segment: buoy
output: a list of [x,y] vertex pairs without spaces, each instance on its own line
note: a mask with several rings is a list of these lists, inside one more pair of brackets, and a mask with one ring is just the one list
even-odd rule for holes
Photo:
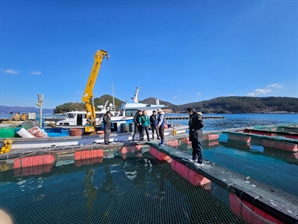
[[6,162],[5,164],[0,164],[0,172],[6,171],[9,170],[9,166]]
[[177,135],[177,131],[175,126],[174,125],[172,132],[173,136],[176,136]]
[[9,153],[11,149],[13,141],[10,139],[6,139],[3,141],[4,145],[1,149],[1,150],[0,154],[7,153]]

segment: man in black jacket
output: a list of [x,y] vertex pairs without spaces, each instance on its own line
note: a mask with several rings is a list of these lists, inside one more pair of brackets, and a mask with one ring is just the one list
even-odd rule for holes
[[132,137],[132,141],[134,141],[135,134],[138,132],[139,132],[139,139],[143,138],[142,137],[141,134],[142,136],[142,126],[140,122],[140,118],[142,115],[142,110],[138,110],[138,111],[135,115],[133,119],[134,123],[134,132]]
[[193,108],[187,108],[187,111],[189,115],[189,141],[191,141],[193,150],[192,153],[192,159],[190,159],[190,161],[195,163],[195,165],[199,166],[203,166],[204,162],[202,152],[202,143],[201,143],[203,138],[202,127],[203,129],[204,125],[202,118],[202,115],[199,111],[198,115]]
[[158,124],[157,119],[157,115],[155,110],[153,110],[152,115],[150,117],[150,121],[152,133],[152,139],[154,139],[154,132],[156,132],[157,138],[158,139],[160,139],[157,127]]
[[110,115],[111,117],[110,111],[107,111],[103,118],[104,128],[104,143],[107,145],[109,145],[110,141],[109,143],[109,139],[111,131],[111,120]]

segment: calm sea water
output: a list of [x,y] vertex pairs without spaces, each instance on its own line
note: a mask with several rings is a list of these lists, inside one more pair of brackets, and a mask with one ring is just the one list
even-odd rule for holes
[[[205,131],[214,130],[220,130],[233,128],[237,128],[253,126],[274,125],[281,124],[298,123],[298,114],[224,114],[219,116],[225,116],[225,119],[205,119],[204,122],[205,126],[204,129]],[[188,120],[175,120],[173,121],[169,120],[169,122],[177,123],[186,125],[188,124]],[[215,116],[217,115],[211,114],[205,114],[202,116]]]

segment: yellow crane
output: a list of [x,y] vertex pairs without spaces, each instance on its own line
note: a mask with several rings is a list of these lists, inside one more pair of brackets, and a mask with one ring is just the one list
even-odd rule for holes
[[99,71],[102,62],[105,57],[109,60],[109,56],[107,51],[101,50],[97,50],[94,57],[94,64],[93,64],[91,72],[83,95],[82,100],[85,104],[85,105],[87,124],[85,127],[85,132],[88,133],[93,132],[95,131],[96,117],[94,103],[94,99],[93,90]]

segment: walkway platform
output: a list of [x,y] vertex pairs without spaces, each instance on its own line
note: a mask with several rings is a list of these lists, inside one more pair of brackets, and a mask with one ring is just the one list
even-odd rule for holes
[[[166,115],[166,119],[169,120],[189,120],[189,116],[173,115]],[[203,119],[225,119],[225,116],[202,116]]]
[[[250,178],[217,165],[209,160],[202,168],[189,161],[190,155],[182,152],[173,147],[167,146],[159,146],[153,143],[147,143],[151,148],[156,150],[162,153],[162,156],[157,156],[159,160],[169,161],[170,158],[173,165],[173,162],[182,164],[188,173],[184,178],[196,177],[188,174],[192,171],[194,171],[201,176],[200,183],[206,183],[206,179],[211,181],[233,193],[238,197],[248,210],[247,213],[254,212],[257,218],[259,217],[261,222],[257,223],[265,223],[263,219],[277,223],[280,223],[275,221],[278,221],[285,223],[298,223],[298,198],[295,196],[283,191]],[[243,214],[243,218],[250,222],[250,214],[246,216],[241,212]],[[194,180],[187,179],[191,182]]]

